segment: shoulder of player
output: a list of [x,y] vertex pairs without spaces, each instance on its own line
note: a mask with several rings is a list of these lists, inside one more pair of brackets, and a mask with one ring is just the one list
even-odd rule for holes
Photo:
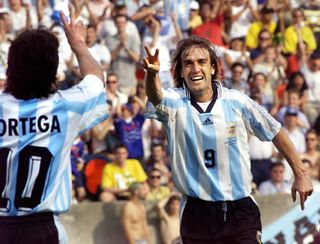
[[[103,83],[97,76],[89,74],[90,75],[87,75],[77,84],[68,89],[64,90],[59,90],[56,94],[61,95],[59,96],[67,98],[73,96],[78,97],[80,92],[81,93],[89,95],[87,96],[88,98],[90,97],[97,96],[104,92],[104,87]],[[86,97],[85,97],[81,97],[82,102]]]
[[167,97],[174,99],[182,98],[186,96],[186,92],[184,88],[178,87],[180,88],[174,87],[166,89],[162,89],[163,93],[164,96]]
[[249,97],[245,94],[244,93],[234,89],[230,89],[225,87],[222,87],[222,93],[221,98],[224,99],[237,101],[241,103],[245,103],[245,102]]

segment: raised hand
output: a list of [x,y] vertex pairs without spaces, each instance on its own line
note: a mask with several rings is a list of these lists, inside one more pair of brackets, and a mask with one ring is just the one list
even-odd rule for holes
[[103,72],[100,65],[94,58],[89,51],[85,41],[85,36],[86,30],[84,26],[82,21],[75,22],[75,14],[70,4],[69,7],[70,19],[69,24],[66,17],[63,12],[60,12],[60,17],[64,27],[65,33],[69,43],[72,50],[75,54],[77,58],[79,64],[79,68],[82,75],[84,77],[87,75],[96,75],[104,84],[104,77]]
[[60,15],[60,17],[63,24],[66,36],[71,47],[73,51],[75,51],[74,49],[78,47],[78,45],[82,46],[83,44],[86,45],[85,40],[85,36],[86,30],[84,26],[82,21],[75,22],[75,15],[71,5],[69,5],[70,20],[68,24],[68,22],[67,18],[63,12],[61,10]]
[[147,57],[144,57],[143,60],[143,65],[147,72],[155,73],[159,72],[160,68],[160,62],[158,57],[159,55],[159,49],[156,49],[155,53],[152,55],[149,47],[145,46],[146,54],[147,52]]

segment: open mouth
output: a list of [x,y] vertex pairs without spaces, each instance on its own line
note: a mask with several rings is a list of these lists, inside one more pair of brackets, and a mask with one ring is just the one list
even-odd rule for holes
[[190,80],[194,82],[195,82],[199,81],[203,79],[203,76],[193,76],[195,77],[191,77]]

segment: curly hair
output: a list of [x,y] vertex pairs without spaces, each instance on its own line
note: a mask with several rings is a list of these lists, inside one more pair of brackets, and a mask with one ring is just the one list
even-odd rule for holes
[[45,98],[57,91],[56,80],[56,74],[59,61],[58,52],[59,42],[55,35],[44,27],[41,26],[36,29],[28,29],[20,33],[11,44],[8,56],[8,65],[6,73],[7,77],[7,85],[5,92],[12,94],[16,98],[26,100],[34,98]]
[[174,55],[173,56],[172,64],[173,64],[175,86],[178,87],[183,87],[184,79],[182,76],[181,78],[183,60],[182,59],[184,58],[191,47],[201,48],[202,49],[208,50],[209,54],[210,60],[211,65],[215,67],[215,72],[212,76],[211,82],[213,84],[215,80],[219,80],[221,78],[220,67],[220,62],[211,43],[208,40],[198,36],[190,36],[190,37],[182,40],[178,42],[176,51]]

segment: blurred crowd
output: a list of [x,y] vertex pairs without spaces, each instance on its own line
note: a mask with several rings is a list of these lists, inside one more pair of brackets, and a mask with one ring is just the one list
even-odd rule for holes
[[[80,137],[74,143],[71,156],[75,203],[85,199],[100,200],[106,202],[123,199],[129,199],[130,185],[134,182],[146,182],[148,190],[145,197],[149,201],[160,201],[169,197],[175,192],[171,177],[165,130],[160,123],[154,120],[145,120],[143,115],[147,100],[144,88],[144,71],[141,65],[141,57],[145,56],[144,45],[150,47],[152,51],[159,49],[161,68],[159,74],[163,87],[168,88],[174,86],[171,63],[171,57],[178,41],[191,35],[199,35],[210,40],[221,62],[223,73],[221,81],[225,87],[235,89],[250,96],[280,122],[291,138],[313,180],[316,191],[320,191],[320,153],[319,149],[320,123],[320,0],[119,0],[28,0],[0,0],[0,91],[5,87],[7,54],[12,40],[23,29],[43,25],[52,30],[60,41],[59,54],[60,60],[57,76],[57,81],[60,89],[66,89],[76,84],[82,79],[76,59],[69,46],[59,19],[59,10],[68,15],[68,3],[73,6],[77,20],[82,20],[86,27],[86,40],[89,50],[101,65],[106,78],[106,89],[109,118]],[[279,154],[272,143],[259,141],[256,137],[249,135],[253,178],[252,185],[254,194],[289,193],[293,176],[287,163]]]

